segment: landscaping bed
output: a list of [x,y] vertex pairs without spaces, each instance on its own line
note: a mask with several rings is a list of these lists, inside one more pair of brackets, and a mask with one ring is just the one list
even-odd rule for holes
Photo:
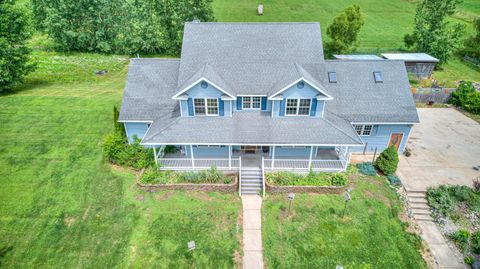
[[223,172],[216,170],[214,167],[208,170],[198,171],[181,172],[177,171],[162,171],[155,168],[149,168],[141,171],[136,180],[138,186],[143,189],[148,191],[161,190],[192,190],[215,191],[234,193],[238,191],[238,174],[235,172]]
[[267,193],[301,192],[324,193],[340,193],[344,191],[348,183],[348,176],[350,172],[333,173],[325,172],[320,172],[316,173],[312,171],[307,174],[301,174],[293,172],[281,171],[271,172],[265,174],[266,180],[265,184]]
[[432,214],[435,221],[439,224],[441,232],[454,244],[463,255],[467,264],[471,264],[475,261],[480,261],[480,192],[466,186],[451,186],[443,185],[435,188],[429,188],[427,192],[427,197],[428,203],[432,210]]

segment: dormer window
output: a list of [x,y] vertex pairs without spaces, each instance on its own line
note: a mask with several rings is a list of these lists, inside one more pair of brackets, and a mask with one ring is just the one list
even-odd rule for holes
[[337,77],[336,72],[328,72],[328,75],[329,83],[337,83]]
[[302,116],[306,116],[310,115],[310,111],[311,99],[286,99],[285,115],[290,116],[298,116],[298,115]]
[[375,82],[377,83],[381,83],[383,82],[382,75],[380,71],[377,71],[373,72]]
[[217,99],[205,98],[194,98],[194,109],[195,115],[216,116],[218,116],[218,101]]

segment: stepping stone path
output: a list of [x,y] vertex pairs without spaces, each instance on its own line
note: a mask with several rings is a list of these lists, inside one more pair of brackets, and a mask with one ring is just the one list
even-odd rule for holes
[[264,269],[263,258],[262,233],[261,228],[261,218],[262,198],[257,195],[242,195],[243,215],[243,251],[244,249],[243,266],[244,269]]

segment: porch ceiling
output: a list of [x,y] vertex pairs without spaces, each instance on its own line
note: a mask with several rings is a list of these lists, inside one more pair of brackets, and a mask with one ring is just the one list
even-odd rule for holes
[[279,118],[271,117],[271,113],[259,112],[237,112],[231,117],[180,117],[166,126],[160,121],[154,121],[141,143],[146,144],[245,144],[268,145],[359,145],[363,144],[351,125],[345,120],[326,113],[325,118],[311,117],[285,117]]

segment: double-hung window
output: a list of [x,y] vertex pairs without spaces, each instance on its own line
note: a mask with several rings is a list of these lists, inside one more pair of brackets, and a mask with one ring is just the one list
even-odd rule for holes
[[194,107],[195,115],[199,115],[216,116],[218,115],[218,101],[217,99],[207,98],[195,98],[194,101]]
[[311,99],[286,99],[285,115],[291,116],[298,115],[307,115],[307,117],[310,113]]
[[372,134],[373,126],[374,125],[354,125],[355,131],[356,131],[358,135],[363,136],[370,136]]
[[257,110],[261,109],[261,96],[243,96],[242,99],[243,99],[242,106],[243,109],[248,109]]

